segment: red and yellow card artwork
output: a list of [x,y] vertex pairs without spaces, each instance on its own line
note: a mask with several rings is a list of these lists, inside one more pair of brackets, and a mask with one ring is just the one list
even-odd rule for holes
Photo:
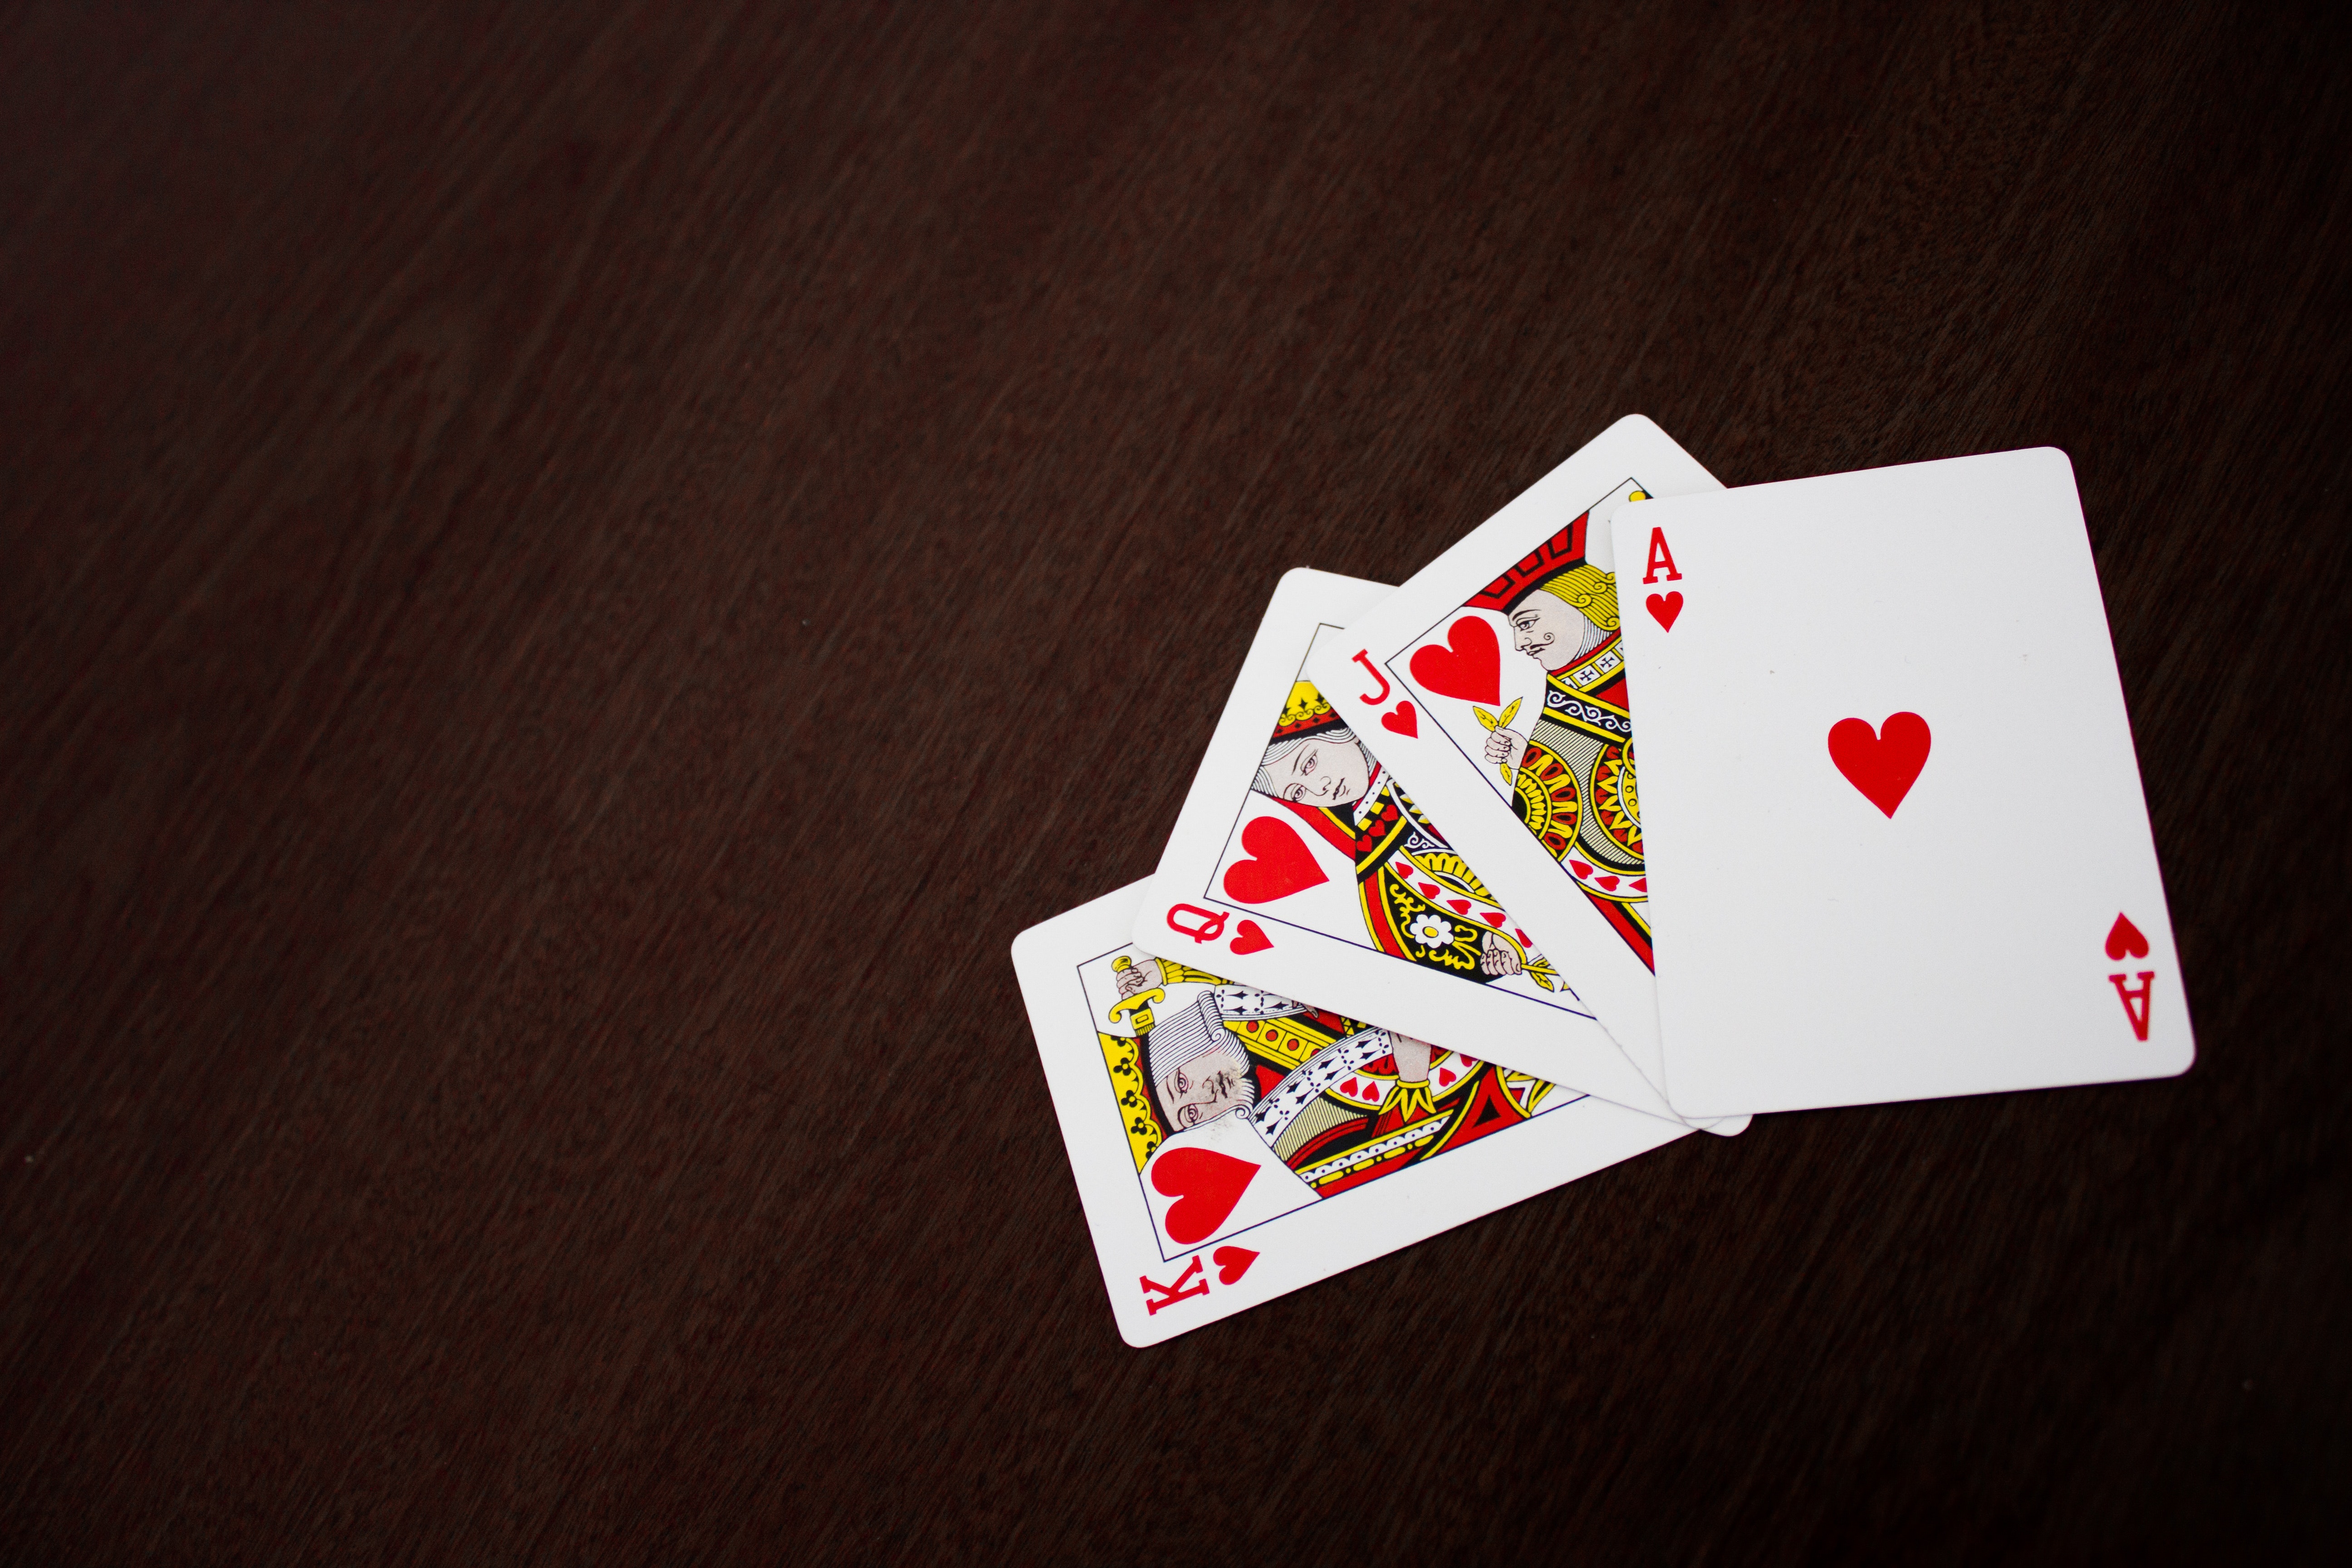
[[1242,1114],[1276,1156],[1322,1198],[1510,1128],[1579,1098],[1543,1080],[1160,959],[1127,950],[1079,966],[1088,996],[1108,998],[1096,1025],[1113,1097],[1139,1174],[1165,1138],[1218,1116]]
[[1454,622],[1447,647],[1419,649],[1412,664],[1416,682],[1444,693],[1460,685],[1468,663],[1507,657],[1532,658],[1544,673],[1542,709],[1532,716],[1477,711],[1486,735],[1482,758],[1507,787],[1516,814],[1646,966],[1654,967],[1633,751],[1616,575],[1589,559],[1589,531],[1617,504],[1647,499],[1639,485],[1631,480],[1545,541],[1461,606],[1499,616],[1508,627],[1508,653],[1496,642],[1490,622],[1470,616]]

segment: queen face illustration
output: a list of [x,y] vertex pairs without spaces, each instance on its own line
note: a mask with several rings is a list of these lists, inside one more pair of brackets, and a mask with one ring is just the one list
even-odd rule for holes
[[1286,801],[1313,807],[1337,807],[1360,800],[1369,787],[1372,764],[1362,745],[1342,729],[1303,739],[1277,742],[1266,751],[1254,787],[1264,793]]

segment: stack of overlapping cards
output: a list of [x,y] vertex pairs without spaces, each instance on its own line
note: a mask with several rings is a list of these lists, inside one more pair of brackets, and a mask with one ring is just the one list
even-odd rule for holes
[[1691,1132],[1738,1133],[1752,1113],[2158,1077],[2186,1069],[2191,1030],[2122,694],[2070,461],[2055,449],[2022,450],[1727,490],[1648,419],[1623,418],[1398,589],[1301,568],[1278,584],[1155,876],[1021,933],[1013,952],[1120,1332],[1135,1345],[1160,1341]]

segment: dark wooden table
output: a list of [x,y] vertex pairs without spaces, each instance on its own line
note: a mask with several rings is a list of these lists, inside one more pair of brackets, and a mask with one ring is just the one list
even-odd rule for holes
[[[1349,8],[1103,5],[687,6],[13,6],[0,25],[0,1558],[11,1563],[2169,1561],[2317,1555],[2352,1487],[2346,743],[2352,80],[2336,24],[2272,6]],[[1007,955],[1016,930],[1148,872],[1275,578],[1294,563],[1399,580],[1622,413],[1648,412],[1730,484],[2049,442],[2072,452],[2091,521],[2195,1008],[2201,1056],[2184,1080],[1762,1119],[1740,1140],[1693,1139],[1150,1352],[1116,1339]]]

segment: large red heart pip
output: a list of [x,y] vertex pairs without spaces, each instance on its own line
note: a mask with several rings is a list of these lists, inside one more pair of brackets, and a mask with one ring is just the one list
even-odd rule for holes
[[1158,1191],[1177,1200],[1168,1209],[1163,1225],[1171,1240],[1186,1247],[1213,1236],[1229,1216],[1260,1166],[1209,1149],[1188,1147],[1165,1152],[1152,1167],[1151,1183]]
[[1426,646],[1415,651],[1409,664],[1413,678],[1423,689],[1445,696],[1475,702],[1493,703],[1499,700],[1499,644],[1492,626],[1476,616],[1465,616],[1451,626],[1446,647]]
[[1395,710],[1382,713],[1381,722],[1384,728],[1409,738],[1417,738],[1417,713],[1410,701],[1400,701]]
[[1256,904],[1276,900],[1329,879],[1295,828],[1276,818],[1262,816],[1254,819],[1243,829],[1242,845],[1252,858],[1232,863],[1222,882],[1227,896],[1243,902]]
[[1684,606],[1684,595],[1678,591],[1671,591],[1664,595],[1654,594],[1647,596],[1644,606],[1664,630],[1670,631]]
[[1923,770],[1932,743],[1929,727],[1921,716],[1906,710],[1890,715],[1877,731],[1864,719],[1841,719],[1828,732],[1828,750],[1836,767],[1858,791],[1891,818]]
[[1259,1255],[1255,1250],[1229,1245],[1216,1248],[1211,1255],[1212,1261],[1217,1266],[1219,1283],[1230,1286],[1239,1280]]

